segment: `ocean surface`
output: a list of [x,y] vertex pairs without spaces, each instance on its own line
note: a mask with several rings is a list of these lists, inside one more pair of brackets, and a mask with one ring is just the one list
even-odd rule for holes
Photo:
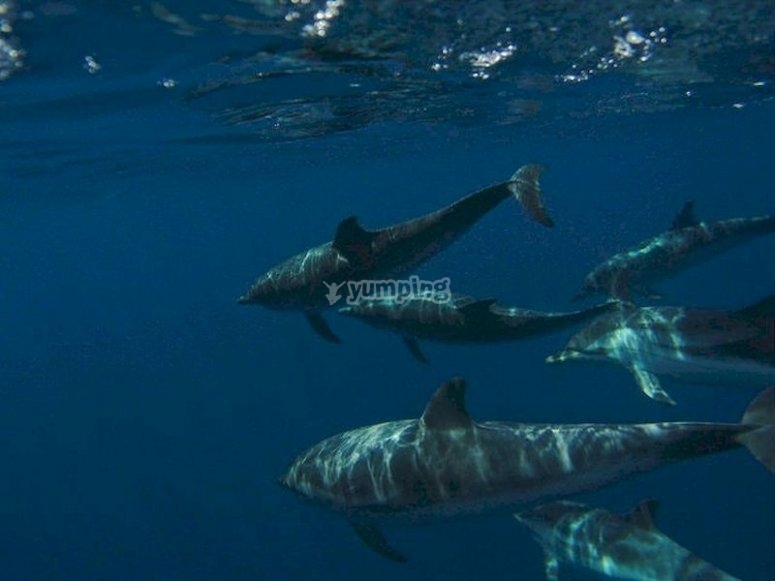
[[[0,579],[11,580],[483,579],[542,580],[543,558],[537,542],[507,513],[423,526],[384,528],[390,543],[410,558],[405,565],[388,562],[363,546],[342,517],[305,504],[276,483],[295,455],[325,437],[356,426],[419,416],[435,387],[454,374],[468,378],[468,410],[475,419],[538,422],[738,421],[757,389],[685,385],[663,380],[678,406],[662,406],[643,397],[623,368],[588,365],[546,366],[543,358],[564,346],[570,332],[519,343],[464,348],[424,343],[432,364],[418,366],[396,336],[326,312],[342,345],[325,343],[300,315],[235,304],[254,278],[284,258],[332,238],[339,220],[355,214],[366,227],[381,227],[435,210],[532,162],[548,167],[541,183],[556,229],[540,228],[509,201],[484,218],[465,237],[416,272],[426,278],[450,277],[452,290],[541,311],[568,310],[586,272],[606,257],[666,229],[685,201],[695,199],[698,217],[709,220],[774,213],[773,169],[775,162],[775,12],[771,1],[422,1],[279,0],[130,2],[0,0]],[[743,449],[671,466],[576,498],[622,513],[646,497],[661,501],[657,523],[671,538],[743,580],[775,579],[775,479]],[[665,304],[738,308],[775,290],[775,237],[753,241],[661,285]],[[560,569],[562,579],[597,579],[584,570]]]

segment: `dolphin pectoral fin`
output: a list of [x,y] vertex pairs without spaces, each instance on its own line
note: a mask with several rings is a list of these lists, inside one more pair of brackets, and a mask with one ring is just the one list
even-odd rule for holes
[[388,545],[384,535],[374,526],[353,522],[351,525],[358,536],[364,543],[368,547],[383,557],[393,561],[403,563],[407,561],[406,557]]
[[535,221],[547,227],[554,227],[554,222],[548,213],[543,203],[539,181],[540,176],[544,170],[543,166],[534,164],[522,166],[513,174],[508,183],[508,189],[520,204],[527,214]]
[[648,397],[662,403],[666,403],[672,405],[676,403],[661,386],[661,384],[657,376],[641,367],[633,366],[630,369],[634,377],[636,382],[643,393]]
[[413,357],[418,361],[423,364],[428,364],[429,360],[422,350],[419,343],[416,338],[408,335],[403,335],[402,339],[404,343],[410,352]]
[[332,343],[341,343],[341,341],[337,335],[332,331],[328,324],[320,313],[315,311],[308,311],[304,314],[313,330],[325,340]]
[[544,547],[545,565],[545,575],[547,581],[558,581],[559,577],[559,561],[556,555],[548,549]]
[[688,227],[695,226],[699,223],[694,214],[694,200],[690,200],[685,203],[672,223],[670,230],[677,230]]
[[351,216],[341,221],[338,226],[332,246],[351,263],[358,264],[367,261],[371,250],[371,244],[374,239],[376,234],[365,229],[359,224],[355,216]]

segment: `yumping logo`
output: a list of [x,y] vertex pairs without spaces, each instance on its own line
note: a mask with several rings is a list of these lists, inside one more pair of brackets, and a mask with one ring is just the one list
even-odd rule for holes
[[338,283],[340,284],[332,283],[330,284],[324,281],[324,285],[328,288],[328,293],[325,295],[328,300],[330,305],[335,304],[338,300],[342,298],[339,294],[339,289],[346,283]]
[[[396,303],[401,304],[408,300],[428,300],[438,304],[445,303],[451,301],[450,281],[449,277],[431,281],[422,280],[414,274],[405,280],[372,280],[346,281],[348,294],[346,304],[353,305],[363,300],[384,299],[393,299]],[[329,292],[325,295],[331,306],[342,298],[339,292],[345,283],[324,283]]]

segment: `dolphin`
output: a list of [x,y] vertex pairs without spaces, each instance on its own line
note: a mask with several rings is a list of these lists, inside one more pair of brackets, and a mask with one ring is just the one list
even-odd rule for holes
[[421,349],[417,339],[426,339],[453,344],[484,343],[521,340],[559,331],[584,322],[617,306],[616,301],[569,313],[542,312],[496,305],[494,299],[478,299],[445,291],[440,293],[412,294],[408,296],[398,294],[372,299],[361,299],[356,303],[339,309],[340,313],[357,318],[373,326],[394,331],[401,335],[411,354],[420,362],[427,364],[428,360]]
[[711,257],[763,235],[775,233],[775,216],[765,216],[749,218],[739,218],[713,222],[698,222],[694,216],[692,200],[683,207],[669,231],[642,242],[636,247],[614,255],[596,267],[586,276],[581,291],[574,297],[578,299],[597,293],[606,293],[612,297],[629,300],[631,294],[635,293],[652,298],[659,298],[659,294],[652,289],[654,284]]
[[570,339],[564,350],[546,358],[547,363],[574,361],[597,361],[618,363],[630,370],[642,392],[649,397],[664,403],[675,403],[661,385],[658,374],[667,374],[684,381],[736,385],[750,385],[762,387],[775,381],[775,294],[743,309],[732,311],[675,307],[645,307],[621,306],[618,310],[602,315]]
[[640,581],[664,580],[685,581],[740,581],[698,557],[656,528],[653,515],[658,505],[655,500],[642,501],[630,514],[621,515],[575,502],[563,501],[542,505],[514,515],[518,520],[529,528],[544,550],[547,581],[557,581],[560,562],[589,569],[612,578]]
[[775,471],[775,387],[763,391],[749,406],[739,424],[681,422],[638,424],[525,424],[494,421],[475,423],[468,414],[465,403],[466,384],[462,378],[453,378],[435,392],[420,418],[388,422],[352,430],[325,439],[295,458],[279,483],[305,499],[346,515],[362,541],[382,556],[398,562],[406,558],[388,544],[378,527],[384,523],[412,523],[513,508],[599,487],[669,463],[744,446],[771,471]]
[[246,293],[237,300],[238,304],[258,304],[275,310],[302,310],[315,331],[330,342],[340,342],[321,315],[320,310],[331,305],[342,296],[349,297],[348,281],[393,277],[412,270],[456,241],[480,219],[507,198],[513,196],[534,220],[550,228],[554,224],[541,201],[539,181],[543,168],[538,165],[526,165],[517,170],[509,180],[483,188],[442,209],[417,218],[378,230],[365,230],[354,216],[344,219],[337,228],[334,240],[300,253],[275,266],[257,279]]

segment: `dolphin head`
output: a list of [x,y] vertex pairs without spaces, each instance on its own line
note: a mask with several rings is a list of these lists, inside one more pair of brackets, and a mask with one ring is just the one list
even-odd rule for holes
[[270,308],[283,308],[287,293],[283,291],[278,283],[277,274],[274,269],[262,275],[257,278],[246,293],[237,300],[238,304],[255,304]]
[[617,261],[609,260],[599,265],[587,274],[578,293],[574,296],[574,300],[579,300],[600,293],[606,294],[611,297],[623,299],[627,300],[629,296],[629,288],[633,274],[632,272],[622,267]]
[[603,263],[595,268],[586,275],[582,283],[580,290],[574,295],[573,300],[575,301],[583,299],[595,294],[606,291],[606,282],[609,277],[607,264]]
[[314,448],[296,458],[283,475],[278,478],[278,485],[292,492],[304,501],[314,504],[326,504],[326,484],[319,456]]
[[621,341],[621,332],[625,318],[630,309],[627,305],[600,316],[570,339],[564,349],[546,358],[546,363],[561,363],[569,361],[589,360],[594,361],[607,361],[616,358],[617,348]]
[[296,255],[276,265],[257,278],[246,294],[238,299],[238,304],[257,304],[268,308],[279,309],[317,308],[335,302],[330,299],[346,294],[345,282],[327,284],[340,278],[341,270],[347,262],[331,247],[331,243],[326,243]]

